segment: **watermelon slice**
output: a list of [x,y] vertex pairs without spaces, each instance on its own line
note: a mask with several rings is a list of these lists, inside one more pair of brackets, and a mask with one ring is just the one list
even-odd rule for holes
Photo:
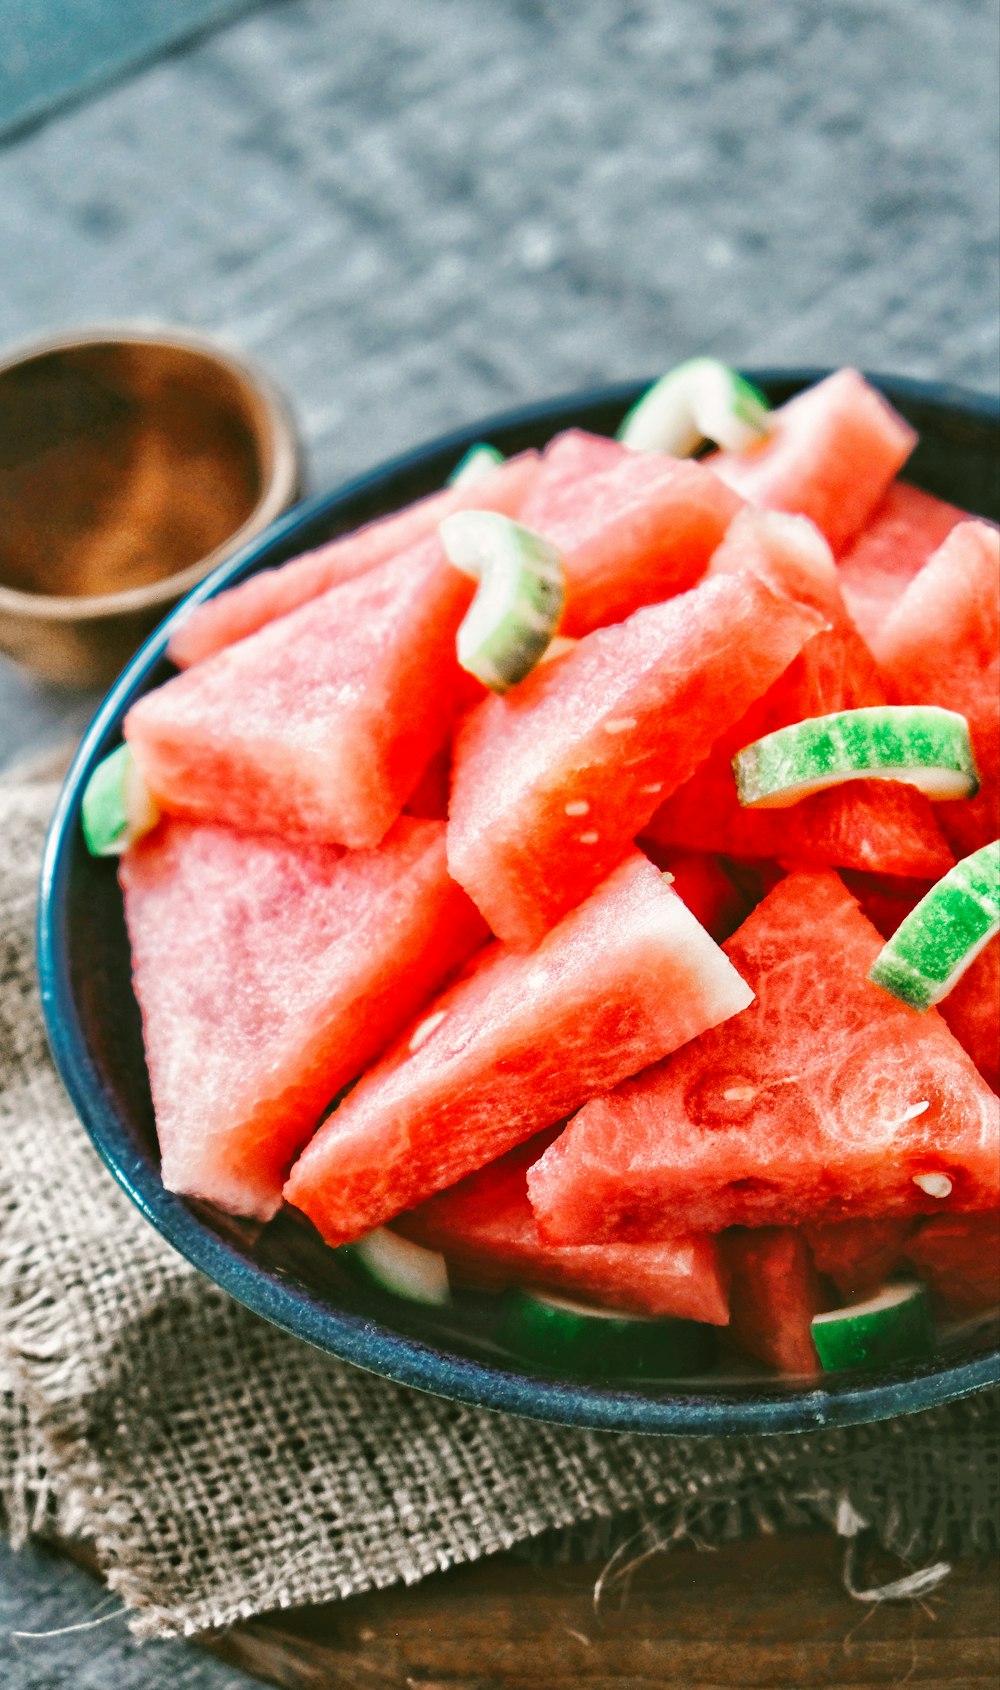
[[[615,443],[573,434],[561,436],[545,454],[537,483],[525,503],[522,520],[530,528],[544,534],[562,554],[566,573],[566,600],[561,631],[572,638],[622,620],[640,607],[663,601],[697,583],[742,501],[699,463],[652,453],[631,452]],[[604,457],[604,466],[579,472],[581,463],[596,465]]]
[[1000,533],[985,523],[970,521],[958,525],[911,583],[873,639],[875,655],[894,702],[938,704],[966,715],[981,784],[977,798],[939,807],[940,826],[959,858],[1000,836]]
[[194,608],[171,638],[167,655],[183,669],[244,638],[336,586],[359,577],[435,533],[440,520],[453,511],[468,508],[494,509],[516,517],[538,471],[538,456],[532,450],[506,462],[473,484],[447,488],[346,536],[342,536],[275,569],[263,571]]
[[914,1012],[865,978],[883,942],[834,874],[795,873],[780,882],[724,948],[758,996],[751,1008],[616,1090],[587,1104],[529,1173],[529,1193],[544,1236],[556,1243],[647,1240],[672,1232],[845,1219],[854,1215],[907,1215],[940,1209],[971,1210],[997,1203],[1000,1192],[1000,1101],[991,1093],[936,1011]]
[[732,1271],[730,1334],[740,1349],[771,1367],[788,1374],[813,1375],[820,1369],[811,1329],[812,1318],[826,1306],[807,1243],[801,1234],[789,1228],[762,1228],[751,1231],[736,1229],[724,1235],[724,1249]]
[[701,852],[663,851],[653,844],[642,841],[642,848],[659,869],[669,876],[674,889],[704,928],[720,944],[734,933],[749,912],[752,902],[738,887],[718,858]]
[[866,642],[873,640],[890,610],[912,580],[956,524],[966,519],[966,512],[902,481],[895,481],[872,514],[856,541],[841,559],[839,567],[841,587],[851,617]]
[[1000,1212],[995,1209],[978,1214],[938,1216],[924,1223],[907,1247],[906,1256],[931,1288],[935,1300],[948,1313],[960,1316],[977,1314],[1000,1307]]
[[941,1016],[993,1091],[1000,1093],[1000,937],[993,939],[970,965],[938,1007]]
[[458,669],[454,635],[472,597],[474,584],[447,563],[435,537],[357,580],[340,586],[146,695],[128,712],[123,731],[149,788],[165,811],[253,830],[362,848],[377,844],[400,811],[433,753],[445,742],[455,714]]
[[886,401],[856,370],[842,369],[792,399],[772,415],[772,432],[762,443],[739,453],[717,453],[704,460],[726,484],[752,503],[808,516],[826,537],[836,554],[842,553],[859,534],[917,442],[917,435]]
[[906,1245],[919,1223],[911,1217],[892,1216],[887,1218],[857,1218],[820,1226],[803,1226],[802,1231],[811,1251],[816,1269],[832,1281],[844,1297],[869,1296],[878,1290],[903,1257]]
[[450,871],[476,901],[496,934],[513,945],[529,946],[598,884],[649,820],[659,801],[690,774],[717,736],[780,674],[821,621],[818,613],[776,593],[750,574],[719,577],[665,603],[638,611],[625,623],[593,633],[561,659],[539,667],[506,697],[490,700],[467,716],[456,742],[448,837]]
[[745,746],[786,725],[841,710],[885,704],[888,695],[871,656],[848,618],[830,551],[812,525],[798,518],[748,510],[736,519],[710,566],[710,574],[750,572],[824,612],[830,626],[809,639],[785,672],[718,741],[694,775],[660,807],[645,830],[647,838],[663,848],[711,850],[735,857],[775,858],[805,866],[838,866],[932,879],[952,867],[952,857],[927,797],[901,782],[862,780],[813,794],[779,815],[741,806],[732,769],[732,757]]
[[480,1167],[565,1116],[585,1100],[747,1004],[750,993],[730,964],[649,862],[634,851],[588,901],[576,910],[527,957],[494,945],[361,1080],[297,1161],[284,1194],[308,1214],[329,1243],[350,1241]]
[[299,845],[168,818],[123,856],[120,871],[166,1188],[211,1201],[230,1212],[267,1218],[277,1210],[287,1170],[332,1097],[371,1060],[488,936],[475,909],[447,875],[442,824],[401,819],[378,850],[346,854],[334,847]]
[[394,1221],[394,1229],[413,1241],[443,1253],[466,1281],[494,1290],[516,1283],[583,1293],[604,1304],[630,1312],[661,1317],[670,1316],[720,1325],[728,1323],[728,1279],[715,1237],[700,1235],[649,1245],[554,1247],[542,1242],[527,1195],[526,1172],[560,1129],[555,1128],[535,1137]]

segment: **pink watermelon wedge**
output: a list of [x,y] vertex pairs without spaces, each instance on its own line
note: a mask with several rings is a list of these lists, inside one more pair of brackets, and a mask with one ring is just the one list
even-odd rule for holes
[[[602,440],[599,452],[587,437],[564,435],[546,453],[535,488],[526,501],[521,519],[526,525],[545,534],[561,552],[566,570],[566,600],[560,632],[573,638],[621,620],[642,606],[657,603],[692,587],[698,581],[742,501],[701,464],[656,453],[631,452],[612,442]],[[603,468],[580,470],[580,466],[603,458],[608,459]]]
[[492,946],[367,1073],[301,1155],[284,1190],[287,1201],[304,1210],[329,1243],[347,1243],[511,1149],[627,1075],[748,1003],[750,994],[737,973],[648,861],[635,852],[529,956]]
[[957,523],[965,520],[965,512],[903,481],[896,480],[871,515],[858,538],[840,560],[840,583],[848,610],[862,637],[869,643],[904,590]]
[[957,856],[964,856],[1000,836],[1000,533],[985,523],[970,521],[957,526],[908,587],[874,637],[874,653],[895,703],[933,703],[966,715],[981,784],[977,798],[938,805],[938,819]]
[[446,740],[455,714],[458,676],[455,633],[472,597],[473,584],[448,564],[434,537],[357,580],[342,585],[170,681],[132,706],[123,729],[147,784],[165,811],[253,830],[362,848],[377,844],[395,819],[430,759]]
[[168,818],[123,856],[120,872],[166,1187],[240,1214],[268,1218],[277,1210],[287,1170],[333,1096],[370,1061],[488,936],[475,909],[447,875],[442,824],[401,819],[378,850],[345,854],[335,847],[299,845]]
[[774,413],[774,433],[759,444],[741,453],[717,453],[704,460],[724,482],[750,503],[809,516],[839,555],[857,537],[917,442],[916,433],[854,369],[842,369],[798,395]]
[[776,729],[811,716],[886,702],[886,690],[871,656],[847,615],[831,553],[814,526],[803,518],[750,509],[737,517],[711,563],[709,575],[750,572],[822,611],[830,626],[812,636],[782,675],[719,740],[688,781],[665,801],[645,829],[645,837],[662,848],[711,850],[735,857],[772,858],[812,867],[834,866],[934,878],[952,866],[952,857],[926,796],[900,782],[856,781],[815,794],[782,812],[746,809],[740,806],[730,760],[738,750]]
[[912,1217],[892,1216],[887,1218],[858,1218],[817,1226],[805,1225],[802,1231],[811,1251],[816,1269],[833,1282],[843,1297],[866,1297],[875,1293],[902,1259],[907,1243],[920,1223]]
[[995,1209],[980,1214],[939,1216],[926,1222],[907,1247],[907,1257],[930,1287],[935,1300],[947,1313],[959,1316],[972,1315],[1000,1307],[1000,1212]]
[[763,1228],[747,1231],[738,1228],[724,1234],[724,1249],[731,1268],[731,1336],[740,1349],[766,1365],[788,1374],[813,1375],[821,1370],[811,1331],[811,1320],[825,1305],[808,1246],[801,1234],[790,1228]]
[[939,1006],[939,1011],[949,1028],[993,1091],[1000,1093],[1000,935],[980,953]]
[[557,662],[540,666],[505,697],[491,699],[468,715],[457,737],[448,830],[449,869],[483,911],[494,933],[513,945],[529,946],[593,889],[623,855],[665,795],[691,774],[717,737],[785,668],[822,619],[748,574],[719,577],[665,603],[640,610],[622,624],[593,633]]
[[670,1232],[831,1221],[862,1215],[888,1216],[989,1207],[1000,1197],[1000,1105],[935,1011],[916,1012],[869,982],[866,975],[883,942],[835,874],[795,873],[780,882],[723,949],[757,994],[753,1006],[612,1092],[587,1104],[529,1173],[529,1194],[544,1237],[556,1243],[650,1240]]
[[442,1252],[465,1281],[495,1290],[514,1283],[579,1293],[619,1309],[651,1316],[685,1318],[721,1326],[728,1322],[728,1279],[715,1237],[700,1235],[649,1245],[554,1247],[542,1242],[527,1195],[526,1170],[553,1139],[550,1129],[396,1219],[393,1229],[416,1242]]
[[527,452],[498,466],[494,473],[471,486],[448,488],[274,569],[263,571],[194,608],[171,638],[167,654],[182,669],[199,662],[344,582],[356,579],[436,533],[438,522],[456,510],[481,507],[517,517],[538,469],[537,453]]

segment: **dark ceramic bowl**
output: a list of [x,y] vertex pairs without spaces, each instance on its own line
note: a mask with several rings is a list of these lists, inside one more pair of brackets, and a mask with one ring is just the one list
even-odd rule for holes
[[[611,433],[642,388],[630,384],[541,404],[481,423],[426,446],[327,496],[300,505],[202,583],[142,648],[109,694],[86,735],[67,779],[51,829],[43,868],[39,938],[41,989],[51,1045],[64,1082],[100,1155],[144,1215],[183,1255],[246,1306],[309,1343],[381,1375],[443,1396],[551,1421],[653,1433],[762,1433],[870,1421],[957,1398],[1000,1380],[997,1323],[982,1321],[943,1334],[934,1359],[917,1365],[798,1383],[737,1369],[697,1382],[584,1385],[515,1364],[488,1340],[495,1298],[459,1292],[454,1307],[433,1311],[360,1286],[302,1218],[287,1210],[267,1225],[239,1221],[163,1190],[120,896],[113,865],[87,856],[79,828],[80,797],[94,765],[119,742],[122,718],[133,700],[173,672],[163,654],[171,631],[190,604],[438,487],[470,443],[486,437],[507,454],[542,442],[569,424]],[[879,384],[922,434],[909,474],[928,490],[995,519],[1000,511],[996,480],[997,404],[950,388],[878,378]],[[825,371],[757,372],[754,377],[778,403]]]

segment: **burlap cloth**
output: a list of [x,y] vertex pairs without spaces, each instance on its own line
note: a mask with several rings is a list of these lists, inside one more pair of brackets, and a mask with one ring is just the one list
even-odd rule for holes
[[42,833],[56,793],[52,781],[0,784],[0,1506],[13,1540],[52,1530],[92,1540],[109,1583],[133,1611],[133,1629],[143,1635],[185,1634],[269,1609],[347,1596],[530,1542],[546,1554],[686,1539],[708,1546],[745,1533],[824,1521],[849,1533],[864,1521],[883,1544],[911,1562],[996,1549],[998,1534],[997,1393],[880,1426],[756,1440],[653,1439],[552,1427],[446,1403],[376,1379],[292,1340],[233,1303],[167,1247],[122,1195],[94,1154],[50,1064],[36,993],[33,924]]

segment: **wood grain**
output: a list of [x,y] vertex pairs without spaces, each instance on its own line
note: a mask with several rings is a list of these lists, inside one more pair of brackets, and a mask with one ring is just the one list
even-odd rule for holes
[[[593,1601],[599,1565],[539,1569],[502,1557],[432,1577],[419,1585],[259,1620],[199,1640],[221,1657],[283,1690],[596,1690],[813,1690],[867,1690],[905,1685],[909,1690],[995,1690],[1000,1679],[1000,1596],[996,1566],[960,1565],[929,1601],[867,1605],[849,1598],[842,1587],[842,1546],[826,1535],[740,1543],[715,1554],[680,1551],[655,1556]],[[871,1578],[898,1576],[898,1564],[884,1568],[870,1567]]]

